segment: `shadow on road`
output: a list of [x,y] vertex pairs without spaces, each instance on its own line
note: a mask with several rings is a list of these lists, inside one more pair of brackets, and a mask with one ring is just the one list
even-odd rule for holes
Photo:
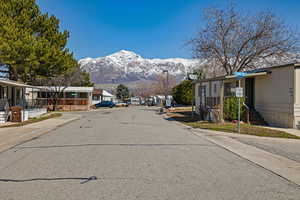
[[25,182],[42,181],[55,181],[72,180],[81,180],[80,184],[81,183],[82,184],[86,183],[90,181],[97,180],[97,177],[95,176],[90,176],[92,177],[85,178],[77,177],[61,178],[41,178],[25,179],[0,179],[0,182],[11,182],[20,183]]
[[43,149],[60,148],[65,148],[78,147],[95,146],[117,146],[134,147],[152,147],[169,146],[212,146],[214,145],[200,144],[126,144],[122,143],[124,144],[81,144],[63,145],[43,146],[36,146],[29,147],[31,146],[25,147],[21,147],[16,149],[15,152],[26,149]]

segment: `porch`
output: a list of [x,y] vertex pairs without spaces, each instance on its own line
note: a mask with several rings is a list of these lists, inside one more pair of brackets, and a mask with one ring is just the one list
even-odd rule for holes
[[[256,85],[256,78],[262,76],[267,76],[269,72],[252,72],[254,73],[249,73],[243,78],[239,80],[234,76],[229,76],[221,77],[210,79],[203,80],[196,83],[195,91],[196,97],[196,112],[200,115],[202,119],[216,121],[222,121],[227,119],[225,114],[224,108],[229,102],[234,100],[236,96],[235,97],[236,88],[240,87],[243,88],[243,96],[241,106],[243,110],[245,110],[244,114],[241,116],[243,121],[249,123],[257,125],[267,125],[263,118],[256,110],[255,106],[256,92],[255,93]],[[236,102],[236,111],[238,110],[238,106]]]
[[56,91],[51,90],[51,87],[43,87],[46,89],[42,90],[28,90],[28,96],[32,98],[36,98],[37,100],[38,101],[45,102],[45,107],[50,110],[53,110],[55,105],[57,110],[71,111],[74,110],[89,110],[92,104],[92,96],[93,88],[91,87],[68,87],[59,92],[54,92]]
[[38,116],[47,112],[47,110],[42,108],[45,104],[45,102],[37,101],[36,99],[32,99],[31,101],[26,100],[26,94],[25,96],[26,88],[34,88],[36,87],[32,86],[13,81],[4,79],[0,79],[0,123],[5,123],[11,120],[11,108],[17,106],[21,107],[22,109],[22,120],[26,120],[30,118]]

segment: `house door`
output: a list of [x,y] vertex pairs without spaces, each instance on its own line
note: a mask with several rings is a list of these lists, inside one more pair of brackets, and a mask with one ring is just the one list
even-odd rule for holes
[[245,81],[245,99],[247,106],[251,107],[249,108],[254,108],[255,102],[255,78],[246,78]]
[[200,98],[200,106],[206,106],[206,86],[201,86],[201,84],[198,88],[198,95]]

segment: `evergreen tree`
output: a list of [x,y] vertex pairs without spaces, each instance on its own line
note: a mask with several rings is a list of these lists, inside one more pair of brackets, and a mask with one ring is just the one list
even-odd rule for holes
[[183,81],[172,89],[172,95],[175,101],[179,104],[187,105],[191,105],[192,101],[192,81],[190,80],[185,80]]
[[35,0],[1,0],[0,9],[0,63],[6,64],[9,68],[10,78],[14,80],[21,80],[28,83],[34,83],[37,78],[41,78],[54,77],[65,73],[69,73],[78,65],[71,52],[66,48],[67,40],[70,34],[66,31],[61,32],[59,29],[59,20],[55,17],[47,14],[42,14]]
[[117,98],[122,100],[123,101],[128,98],[129,98],[129,90],[125,85],[121,84],[120,85],[119,84],[117,88],[117,92],[116,94]]
[[71,84],[72,86],[85,87],[93,87],[94,85],[95,84],[90,81],[90,77],[88,73],[84,71],[82,71],[79,67],[76,69],[78,74],[80,75],[76,76],[76,80],[74,80]]

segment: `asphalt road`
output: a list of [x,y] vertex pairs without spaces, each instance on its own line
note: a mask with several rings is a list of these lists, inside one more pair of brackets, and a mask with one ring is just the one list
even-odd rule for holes
[[105,110],[95,112],[83,113],[81,120],[75,121],[39,138],[23,144],[0,154],[0,200],[7,200],[81,200],[85,199],[90,200],[132,200],[137,199],[146,200],[150,199],[157,200],[219,200],[254,200],[258,199],[271,200],[300,200],[300,188],[296,185],[198,136],[192,134],[188,129],[163,119],[151,108],[136,107],[132,108]]

